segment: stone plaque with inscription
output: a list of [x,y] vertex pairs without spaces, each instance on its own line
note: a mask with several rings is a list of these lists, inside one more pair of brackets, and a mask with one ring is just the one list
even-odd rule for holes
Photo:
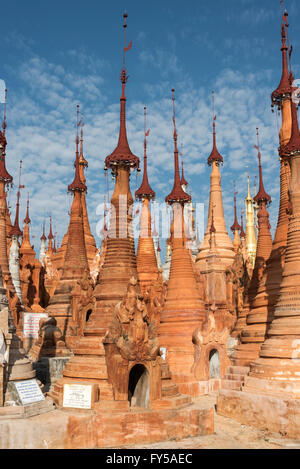
[[91,409],[92,395],[92,385],[70,384],[64,384],[63,403],[63,407],[81,408],[86,409]]
[[32,380],[16,381],[14,383],[15,387],[17,390],[22,405],[30,404],[36,402],[44,400],[45,398],[38,384],[36,379],[30,379]]
[[41,318],[48,318],[48,314],[46,313],[34,313],[24,312],[23,315],[23,337],[26,338],[32,338],[37,339],[38,337],[39,327],[39,323]]

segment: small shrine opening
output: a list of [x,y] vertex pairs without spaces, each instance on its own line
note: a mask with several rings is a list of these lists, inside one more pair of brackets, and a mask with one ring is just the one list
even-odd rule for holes
[[131,370],[129,375],[128,392],[128,398],[131,407],[138,407],[149,408],[149,374],[145,366],[140,364],[136,364]]
[[86,322],[88,322],[92,312],[92,309],[89,309],[86,314]]
[[210,352],[209,357],[209,378],[211,379],[215,379],[220,378],[220,360],[219,353],[216,349],[212,349]]

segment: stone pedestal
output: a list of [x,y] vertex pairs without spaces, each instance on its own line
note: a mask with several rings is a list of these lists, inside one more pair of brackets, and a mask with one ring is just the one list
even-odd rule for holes
[[275,432],[279,433],[284,437],[300,439],[300,399],[294,399],[285,394],[277,395],[270,395],[266,394],[262,391],[251,392],[230,390],[225,389],[220,391],[217,401],[217,414],[234,419],[242,424],[256,428],[270,433]]

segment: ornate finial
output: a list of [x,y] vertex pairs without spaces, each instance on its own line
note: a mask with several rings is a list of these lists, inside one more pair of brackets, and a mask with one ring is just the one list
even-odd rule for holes
[[254,145],[254,147],[257,151],[257,153],[259,164],[259,190],[253,200],[258,203],[260,203],[264,202],[267,204],[271,203],[271,198],[266,192],[264,188],[263,182],[262,171],[261,160],[261,156],[259,142],[259,130],[260,129],[256,128],[257,141],[257,145]]
[[124,21],[123,25],[124,31],[124,40],[123,59],[123,67],[121,75],[121,81],[124,86],[128,79],[128,77],[126,73],[125,60],[125,56],[126,52],[130,50],[132,46],[132,40],[126,48],[126,29],[127,27],[126,20],[128,16],[126,12],[125,11],[123,15]]
[[45,221],[44,219],[43,226],[43,233],[40,239],[45,241],[47,239],[45,235]]
[[135,194],[136,198],[140,199],[145,198],[152,199],[155,197],[155,193],[151,188],[149,184],[147,172],[147,140],[146,140],[150,133],[150,127],[146,132],[146,105],[144,108],[144,171],[142,183],[139,189],[135,191]]
[[175,91],[173,87],[172,89],[172,93],[173,109],[173,116],[174,132],[174,140],[176,148],[177,148],[177,133],[175,119],[175,94],[174,96]]
[[52,227],[52,218],[50,215],[50,227],[49,231],[48,240],[53,240]]
[[22,160],[20,160],[19,173],[19,183],[18,188],[17,195],[16,212],[14,225],[9,234],[12,236],[22,236],[23,232],[20,230],[19,223],[19,208],[20,202],[19,204],[20,198],[20,190],[26,186],[22,185],[21,184],[21,178],[22,164]]
[[5,135],[5,130],[7,125],[6,122],[6,110],[7,94],[7,90],[5,87],[5,91],[4,108],[4,114],[2,126],[3,132],[4,137]]
[[[282,55],[282,74],[280,83],[276,90],[272,92],[271,98],[272,102],[272,106],[277,105],[280,107],[282,100],[290,95],[289,73],[289,69],[291,70],[291,60],[292,46],[290,49],[289,42],[289,37],[288,26],[289,28],[288,19],[288,13],[283,8],[283,1],[281,0],[282,17],[281,32],[281,39],[282,45],[281,49]],[[289,66],[288,68],[288,64],[287,51],[289,55]]]
[[77,104],[77,112],[76,133],[76,140],[75,138],[76,145],[76,149],[75,170],[75,176],[73,181],[68,187],[68,191],[73,192],[79,191],[80,192],[85,192],[87,188],[85,184],[81,181],[80,177],[79,168],[79,153],[78,149],[79,141],[78,129],[82,122],[81,119],[79,122],[79,105]]
[[171,192],[165,199],[167,203],[171,204],[176,202],[183,203],[192,201],[190,195],[185,192],[182,188],[180,182],[179,165],[178,158],[177,135],[176,125],[175,120],[175,98],[174,94],[175,90],[172,88],[173,114],[174,133],[173,136],[175,149],[174,150],[174,168],[175,172],[174,177],[174,184],[173,188]]
[[215,124],[217,116],[216,117],[215,110],[215,94],[213,90],[212,92],[212,106],[213,126],[213,148],[211,153],[209,157],[208,158],[207,162],[209,166],[214,162],[219,165],[219,164],[223,164],[223,158],[220,154],[217,149],[216,140],[216,128]]
[[[85,124],[83,121],[83,113],[81,113],[81,130],[80,145],[79,160],[79,164],[85,166],[83,167],[88,167],[88,163],[84,157],[83,152],[83,128]],[[73,165],[76,167],[76,164]]]
[[240,226],[238,223],[237,216],[237,212],[236,197],[238,194],[238,192],[236,190],[236,182],[234,179],[234,223],[231,227],[231,231],[240,230],[241,227]]
[[181,186],[188,186],[188,182],[186,180],[184,176],[184,171],[183,154],[183,145],[181,142],[181,152],[179,153],[181,157],[181,164],[182,168],[181,181],[180,180]]
[[246,234],[243,227],[243,219],[244,211],[241,211],[241,223],[240,234],[241,238],[245,238],[246,236]]
[[28,191],[27,203],[27,207],[26,216],[24,220],[25,225],[26,224],[29,224],[31,221],[29,215],[29,193]]

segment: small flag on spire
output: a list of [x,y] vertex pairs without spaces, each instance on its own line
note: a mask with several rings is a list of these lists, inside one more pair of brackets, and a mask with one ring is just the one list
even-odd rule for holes
[[128,46],[124,48],[124,52],[126,52],[130,50],[132,46],[132,40],[131,40]]

